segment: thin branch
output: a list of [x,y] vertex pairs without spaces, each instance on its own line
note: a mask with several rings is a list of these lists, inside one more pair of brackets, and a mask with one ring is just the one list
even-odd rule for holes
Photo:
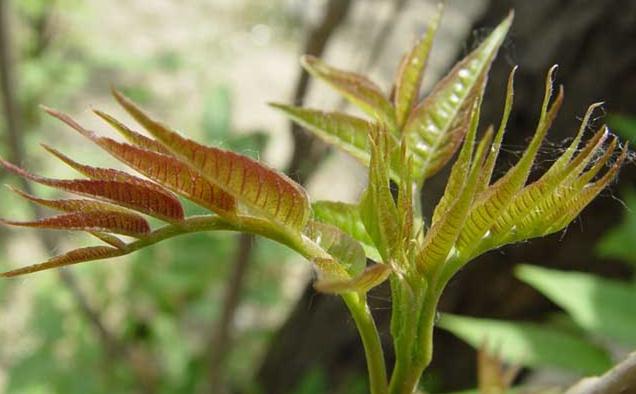
[[[12,163],[23,163],[25,159],[21,120],[21,113],[15,93],[15,75],[13,75],[9,35],[8,1],[0,0],[0,87],[6,124],[7,156]],[[129,349],[107,328],[98,312],[91,306],[86,296],[81,289],[73,273],[66,269],[58,270],[60,280],[72,295],[81,314],[88,320],[100,339],[106,354],[113,358],[125,358],[129,356]],[[56,249],[56,241],[51,233],[37,232],[38,239],[49,255]],[[35,204],[29,204],[35,217],[43,217],[43,211],[41,207]],[[20,177],[21,186],[27,193],[32,194],[32,188],[29,182]]]
[[385,19],[383,24],[379,29],[374,40],[365,65],[365,70],[369,70],[378,60],[384,49],[394,29],[400,14],[407,4],[409,0],[394,0],[392,9],[389,16]]
[[5,115],[7,131],[6,135],[8,148],[9,159],[14,162],[18,163],[24,156],[23,145],[21,141],[20,128],[20,115],[17,101],[14,94],[13,80],[10,55],[7,7],[7,0],[0,0],[0,87],[3,100],[3,107]]
[[586,378],[582,380],[572,387],[567,390],[564,394],[626,394],[636,392],[636,352],[630,354],[627,358],[607,372],[602,376]]
[[[384,19],[384,23],[378,28],[372,43],[371,48],[368,52],[364,66],[358,67],[362,74],[369,72],[378,61],[385,48],[394,29],[399,20],[399,17],[404,8],[406,7],[409,0],[395,0],[389,15]],[[347,100],[342,96],[336,106],[342,112],[349,104]]]
[[[223,377],[223,363],[231,346],[230,332],[239,303],[249,261],[255,242],[254,236],[247,234],[239,234],[238,239],[236,256],[231,263],[232,271],[223,298],[224,302],[222,314],[209,342],[210,359],[208,368],[209,388],[211,393],[219,394],[225,392],[225,383]],[[294,151],[290,162],[285,172],[300,184],[304,184],[317,168],[317,164],[321,161],[325,151],[324,146],[319,146],[316,140],[309,135],[299,126],[291,121],[290,126],[293,139]],[[318,56],[322,54],[334,32],[344,21],[351,7],[352,0],[329,0],[324,15],[320,23],[309,32],[302,53]],[[295,103],[301,103],[306,96],[309,86],[309,74],[302,68],[294,91],[293,98]]]
[[[315,138],[296,123],[290,121],[290,127],[293,139],[294,150],[289,164],[286,173],[300,184],[305,184],[309,178],[315,171],[327,151],[325,144]],[[330,0],[328,4],[322,21],[308,33],[303,52],[317,57],[321,56],[337,27],[343,23],[351,7],[352,0]],[[294,105],[302,105],[310,85],[309,73],[302,68],[294,89],[293,99]]]

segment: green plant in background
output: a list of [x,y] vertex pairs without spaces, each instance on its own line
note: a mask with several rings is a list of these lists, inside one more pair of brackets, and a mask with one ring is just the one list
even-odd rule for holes
[[[537,129],[520,161],[494,183],[491,178],[512,105],[514,71],[510,77],[502,121],[496,132],[490,126],[478,140],[479,112],[489,69],[512,21],[512,15],[505,19],[478,48],[457,64],[422,102],[418,98],[426,62],[440,18],[440,11],[425,34],[401,62],[391,97],[385,96],[375,84],[362,76],[334,68],[307,56],[302,63],[312,75],[324,80],[371,117],[371,121],[341,113],[325,112],[277,104],[275,106],[329,142],[340,147],[369,166],[369,183],[358,204],[321,201],[311,203],[304,189],[285,176],[249,157],[189,140],[148,115],[122,94],[114,91],[115,99],[152,137],[138,133],[102,111],[95,112],[129,141],[125,143],[95,134],[59,111],[46,110],[137,172],[146,176],[149,180],[116,170],[83,165],[48,146],[47,150],[87,178],[62,180],[37,176],[3,160],[4,168],[32,181],[86,197],[82,199],[47,200],[18,192],[29,200],[65,212],[59,215],[31,222],[3,221],[11,225],[85,231],[107,244],[76,249],[42,263],[3,273],[8,277],[89,261],[125,255],[180,234],[220,230],[250,232],[286,245],[313,263],[317,273],[316,290],[340,295],[352,314],[366,353],[371,393],[412,393],[432,357],[432,334],[439,297],[452,276],[474,257],[499,246],[561,231],[612,180],[627,154],[603,127],[582,143],[591,107],[574,141],[537,181],[526,184],[536,155],[562,101],[562,88],[552,101],[552,68],[546,80],[546,91]],[[389,278],[393,305],[391,326],[396,362],[389,380],[378,332],[366,301],[368,291]],[[454,154],[464,140],[443,195],[426,229],[419,207],[419,193],[426,180],[442,168]],[[177,195],[206,209],[205,215],[187,215]],[[604,174],[600,174],[618,150],[619,157]],[[376,261],[367,266],[367,257]],[[143,215],[153,218],[152,224]]]
[[623,137],[631,142],[636,141],[636,117],[632,115],[614,114],[610,114],[608,121],[609,125],[614,129]]
[[[621,197],[627,208],[624,213],[622,223],[611,229],[610,228],[601,240],[598,246],[598,254],[603,257],[611,258],[615,258],[627,263],[634,267],[636,266],[636,246],[633,241],[636,237],[636,191],[632,188],[627,188],[621,192]],[[618,135],[631,142],[636,140],[636,117],[632,115],[620,115],[614,114],[609,116],[609,125],[616,131]]]
[[633,329],[636,325],[636,288],[633,283],[607,279],[592,274],[577,272],[567,272],[527,265],[517,266],[516,277],[533,287],[561,308],[566,313],[554,316],[552,321],[544,324],[476,318],[443,314],[437,326],[453,333],[477,349],[486,343],[491,351],[498,352],[502,359],[510,363],[526,367],[547,367],[582,375],[599,375],[607,371],[613,364],[610,348],[633,349],[636,344],[636,335]]
[[603,257],[618,259],[636,268],[636,245],[633,243],[636,238],[636,191],[632,189],[626,189],[620,194],[627,208],[623,217],[622,223],[608,230],[598,245],[598,254]]

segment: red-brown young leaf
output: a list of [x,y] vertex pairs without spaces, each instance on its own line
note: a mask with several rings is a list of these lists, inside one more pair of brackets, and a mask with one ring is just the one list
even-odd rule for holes
[[41,184],[77,194],[91,197],[106,201],[150,215],[169,222],[181,221],[184,217],[183,208],[178,200],[171,193],[147,185],[152,183],[130,176],[141,182],[130,182],[119,180],[91,180],[83,179],[63,180],[47,178],[30,173],[0,158],[0,164],[8,170],[22,177]]
[[[65,212],[83,212],[106,211],[110,211],[128,213],[132,212],[121,207],[99,201],[86,199],[43,199],[22,191],[9,185],[9,189],[24,198],[34,203],[53,209]],[[125,243],[120,239],[110,234],[99,232],[95,232],[91,231],[90,234],[104,242],[110,245],[121,249],[125,247]]]
[[120,256],[126,253],[125,251],[115,248],[106,246],[92,246],[73,250],[64,254],[56,256],[42,263],[20,268],[0,274],[1,277],[12,277],[35,272],[61,267],[84,262]]
[[124,144],[105,138],[100,138],[97,143],[114,156],[131,167],[176,193],[181,195],[204,207],[220,214],[231,215],[236,212],[236,199],[205,179],[197,172],[173,157],[149,151],[130,145]]
[[[131,129],[110,115],[98,110],[94,110],[95,114],[96,114],[108,123],[125,138],[131,143],[147,150],[168,155],[171,155],[169,150],[163,146],[160,142],[143,135]],[[72,127],[79,131],[77,127],[79,125],[67,116],[47,108],[44,109],[50,114],[61,119]],[[69,120],[73,123],[70,123],[66,120]]]
[[[109,168],[101,168],[84,165],[75,161],[53,148],[45,144],[41,144],[45,149],[75,170],[89,178],[97,180],[109,180],[123,182],[127,184],[139,186],[143,188],[148,189],[155,193],[163,196],[179,206],[175,212],[179,216],[174,218],[179,220],[183,219],[184,215],[181,205],[177,198],[171,193],[161,186],[148,180],[137,177],[123,171]],[[147,212],[146,213],[168,221],[171,216],[160,212],[161,216],[152,215],[154,214]]]
[[117,211],[92,211],[90,212],[79,212],[67,213],[47,218],[31,221],[25,221],[23,222],[0,219],[0,223],[17,226],[63,230],[83,231],[92,232],[103,232],[119,234],[140,238],[151,231],[146,219],[134,213],[125,213]]
[[127,209],[111,204],[95,200],[85,199],[44,199],[24,192],[11,186],[8,186],[13,192],[30,201],[45,207],[64,212],[83,212],[106,211],[114,211],[126,213],[132,212]]
[[[181,195],[204,207],[220,214],[233,214],[236,210],[236,201],[233,197],[211,183],[196,172],[173,156],[157,152],[151,144],[147,143],[143,146],[149,146],[150,150],[132,145],[121,143],[106,137],[100,137],[93,132],[82,127],[66,115],[52,110],[47,110],[50,114],[64,122],[95,143],[119,160],[151,179],[176,193]],[[155,140],[147,140],[157,143]],[[148,138],[139,135],[138,137]]]
[[89,178],[97,180],[111,180],[124,182],[132,184],[140,185],[146,188],[151,189],[159,193],[174,197],[174,196],[158,184],[149,181],[132,175],[120,170],[109,168],[94,167],[82,164],[74,160],[55,149],[45,144],[41,144],[43,148],[69,166],[77,171],[81,174]]
[[100,240],[110,245],[122,250],[126,248],[126,244],[124,241],[117,237],[111,234],[100,232],[90,232],[91,235]]
[[302,230],[307,222],[310,212],[309,199],[303,188],[284,175],[250,158],[214,147],[204,146],[182,136],[161,123],[149,117],[131,101],[114,90],[114,96],[127,112],[134,118],[151,134],[167,147],[175,155],[197,171],[209,181],[252,209],[282,225],[296,231]]

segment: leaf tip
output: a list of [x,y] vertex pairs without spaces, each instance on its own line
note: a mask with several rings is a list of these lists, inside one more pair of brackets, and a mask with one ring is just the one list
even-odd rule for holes
[[130,99],[119,90],[113,85],[111,85],[110,90],[111,88],[111,93],[112,95],[119,104],[126,109],[134,105],[131,99]]
[[312,55],[308,54],[305,54],[300,57],[300,64],[305,68],[313,66],[318,60],[318,58]]
[[281,103],[275,102],[268,102],[267,104],[268,106],[277,110],[285,111],[289,106]]
[[519,68],[519,64],[518,66],[517,64],[512,67],[509,77],[509,80],[514,80],[514,76],[515,76]]
[[48,108],[44,110],[50,115],[54,117],[67,125],[78,132],[82,135],[90,139],[95,136],[93,132],[83,127],[77,122],[69,115],[59,111]]
[[100,110],[96,108],[91,108],[91,111],[96,115],[101,118],[105,120],[111,118],[113,118],[112,117],[103,111]]
[[508,13],[505,19],[504,18],[504,23],[505,23],[509,26],[511,25],[514,19],[515,13],[514,9],[511,9]]
[[50,115],[55,116],[54,114],[58,113],[58,111],[54,109],[43,104],[39,104],[39,108],[45,112]]
[[555,64],[550,67],[546,76],[546,82],[545,80],[546,90],[547,90],[552,88],[554,81],[557,70],[558,72],[559,65]]

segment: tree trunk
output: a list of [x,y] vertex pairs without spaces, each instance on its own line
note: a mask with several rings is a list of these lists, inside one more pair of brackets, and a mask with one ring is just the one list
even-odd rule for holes
[[[483,113],[483,124],[498,123],[503,106],[505,85],[510,69],[517,63],[520,67],[515,83],[515,103],[504,144],[506,149],[500,160],[503,165],[499,173],[516,161],[535,128],[543,94],[543,83],[548,68],[555,63],[560,64],[556,82],[565,86],[565,103],[548,137],[549,141],[559,144],[575,135],[579,121],[590,103],[604,100],[606,111],[636,114],[636,1],[555,0],[515,1],[494,0],[489,2],[483,17],[475,23],[476,28],[493,27],[513,8],[516,15],[511,33],[492,71]],[[536,292],[513,278],[511,272],[516,263],[540,264],[554,268],[590,271],[612,276],[627,275],[627,268],[615,262],[605,261],[595,255],[595,246],[605,230],[619,223],[623,207],[606,192],[588,207],[568,231],[489,253],[469,264],[451,283],[442,298],[440,307],[443,311],[476,316],[518,319],[539,319],[555,307]],[[339,299],[317,294],[308,287],[295,309],[273,340],[258,377],[265,392],[289,393],[311,369],[320,368],[328,378],[328,383],[336,387],[351,375],[365,376],[363,351],[351,320]],[[435,340],[435,355],[430,369],[443,383],[440,390],[475,387],[475,352],[448,334],[438,331]],[[381,296],[376,302],[378,324],[386,343],[387,357],[390,366],[391,350],[388,334],[389,301],[387,289],[380,289]],[[445,182],[441,174],[426,185],[424,206],[432,207]],[[615,192],[636,179],[636,172],[630,164],[620,174],[620,184],[610,188]],[[548,160],[556,154],[548,150],[542,159]]]

